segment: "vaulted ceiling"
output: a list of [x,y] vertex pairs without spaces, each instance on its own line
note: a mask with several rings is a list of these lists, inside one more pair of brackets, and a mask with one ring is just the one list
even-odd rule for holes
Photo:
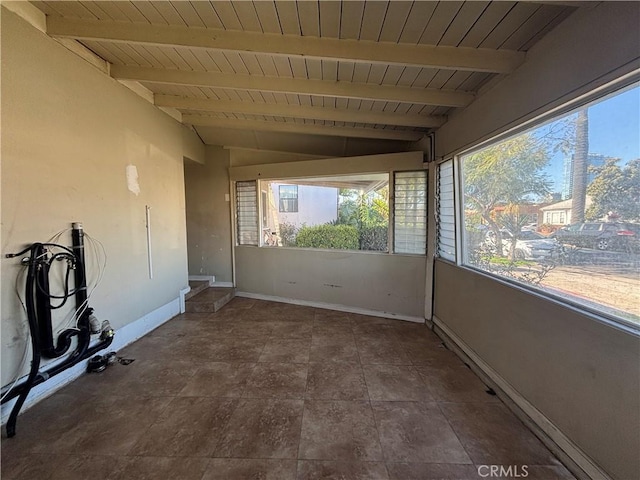
[[287,144],[292,151],[340,150],[347,154],[347,145],[372,145],[376,151],[404,150],[446,121],[447,117],[472,102],[482,88],[515,70],[525,60],[527,50],[585,2],[387,1],[253,1],[32,1],[47,17],[47,33],[53,37],[77,40],[110,64],[110,76],[124,82],[138,82],[152,93],[155,106],[179,110],[183,124],[193,126],[205,143],[276,150]]

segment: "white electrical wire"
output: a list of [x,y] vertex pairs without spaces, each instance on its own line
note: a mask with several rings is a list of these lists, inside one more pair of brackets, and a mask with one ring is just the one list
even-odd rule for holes
[[75,323],[75,328],[79,330],[78,322],[88,307],[89,301],[93,293],[102,282],[107,264],[107,257],[106,250],[101,242],[84,232],[84,237],[88,240],[87,244],[91,248],[85,250],[92,254],[98,270],[95,280],[86,282],[87,286],[87,299],[76,309],[71,311],[69,316],[64,318],[61,328],[56,332],[58,333],[68,327]]
[[[56,331],[56,335],[65,329],[70,328],[78,329],[76,324],[76,327],[70,327],[74,323],[73,321],[77,313],[77,309],[71,309],[67,315],[63,318],[61,323],[63,326]],[[59,238],[64,234],[73,230],[71,228],[67,228],[59,231],[50,238],[46,243],[60,243]]]
[[71,228],[66,228],[68,229],[64,229],[58,232],[47,241],[46,243],[59,243],[58,241],[59,239],[62,235],[63,234],[72,230]]
[[[93,287],[91,293],[101,284],[104,277],[104,273],[106,269],[108,257],[107,258],[106,250],[103,244],[99,240],[95,239],[86,233],[85,235],[89,240],[92,245],[96,258],[96,262],[99,267],[99,273],[97,281]],[[100,255],[102,259],[102,264],[100,267]],[[101,248],[98,251],[98,245]]]
[[4,400],[7,395],[13,390],[15,386],[18,382],[24,375],[20,375],[26,363],[28,357],[27,353],[29,352],[29,343],[30,334],[31,333],[27,332],[25,342],[25,346],[22,358],[18,369],[14,379],[10,387],[5,392],[0,399],[0,402]]
[[12,383],[10,387],[5,392],[0,399],[0,402],[4,400],[7,395],[12,391],[18,382],[24,375],[21,375],[22,370],[26,362],[28,356],[27,354],[29,350],[29,338],[31,334],[27,333],[26,342],[22,360],[21,360],[19,368],[16,374],[15,379]]

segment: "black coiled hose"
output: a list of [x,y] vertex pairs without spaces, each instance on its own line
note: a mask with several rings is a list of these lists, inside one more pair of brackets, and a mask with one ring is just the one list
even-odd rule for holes
[[26,307],[30,332],[32,351],[32,360],[29,375],[25,383],[25,387],[20,393],[17,400],[12,409],[6,426],[7,436],[10,438],[15,435],[17,417],[31,389],[39,370],[41,359],[41,355],[38,337],[38,327],[36,317],[36,312],[34,302],[34,291],[36,272],[36,260],[44,249],[42,244],[33,244],[30,249],[30,255],[28,272],[26,282]]

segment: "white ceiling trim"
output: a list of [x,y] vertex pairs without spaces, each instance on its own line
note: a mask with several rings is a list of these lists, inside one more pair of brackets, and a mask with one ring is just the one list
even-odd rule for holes
[[229,74],[214,72],[206,72],[126,66],[113,64],[111,68],[111,76],[116,79],[188,86],[193,86],[300,94],[369,100],[381,100],[395,102],[457,107],[467,106],[474,98],[473,94],[465,92],[380,85],[354,83],[342,81],[336,82],[294,78],[253,76],[242,74]]
[[306,36],[299,36],[193,27],[170,26],[57,17],[47,17],[47,33],[52,36],[86,40],[132,43],[161,46],[200,48],[316,58],[390,65],[399,65],[441,69],[501,73],[511,73],[525,60],[525,53],[509,50],[412,44],[403,44]]
[[271,131],[279,132],[321,135],[343,137],[350,137],[380,139],[408,141],[417,141],[424,136],[425,132],[366,128],[358,127],[358,128],[316,125],[310,125],[282,122],[250,120],[223,119],[206,115],[182,114],[183,123],[197,126],[240,129],[244,130]]
[[192,110],[206,112],[245,113],[243,114],[278,116],[294,118],[305,118],[340,122],[378,124],[414,127],[430,128],[442,126],[446,119],[440,116],[429,116],[413,114],[402,114],[390,112],[364,111],[299,105],[256,103],[236,101],[211,99],[204,99],[169,95],[155,94],[154,99],[155,105],[161,107],[171,107],[183,110]]

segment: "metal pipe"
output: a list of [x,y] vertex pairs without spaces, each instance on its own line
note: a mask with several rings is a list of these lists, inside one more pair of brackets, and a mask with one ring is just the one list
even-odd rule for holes
[[80,310],[87,300],[86,274],[85,263],[84,234],[82,222],[74,222],[72,225],[72,250],[76,258],[76,267],[74,271],[75,288],[76,292],[75,296],[76,300],[76,309]]
[[148,256],[148,260],[149,278],[153,280],[153,265],[152,261],[151,238],[151,232],[150,217],[150,213],[151,207],[147,205],[145,208],[146,218],[147,240]]
[[74,222],[72,225],[72,250],[76,258],[76,267],[74,271],[76,310],[80,314],[77,323],[78,331],[78,344],[75,351],[71,355],[68,360],[71,366],[82,359],[90,344],[91,330],[89,317],[93,313],[93,309],[88,307],[88,298],[87,294],[84,237],[83,226],[81,222]]

